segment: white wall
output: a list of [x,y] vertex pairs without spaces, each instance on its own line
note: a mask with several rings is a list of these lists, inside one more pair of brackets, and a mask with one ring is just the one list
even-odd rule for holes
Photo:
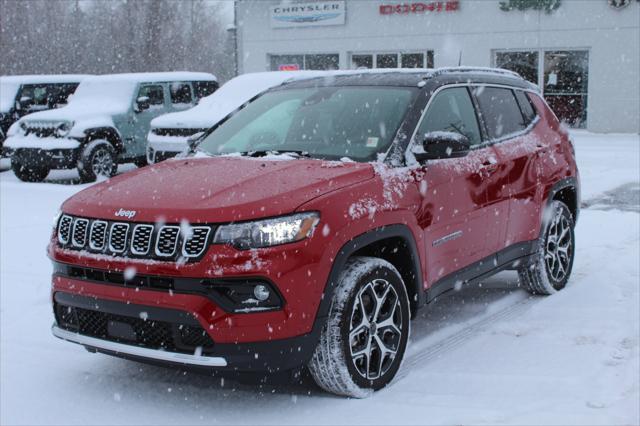
[[372,1],[346,0],[346,25],[337,26],[279,29],[271,29],[269,19],[269,6],[280,2],[241,0],[237,2],[240,73],[269,70],[269,54],[340,53],[340,68],[347,68],[351,52],[374,52],[412,50],[435,50],[435,67],[457,65],[461,50],[463,65],[492,66],[492,50],[541,48],[562,49],[589,49],[589,88],[587,129],[596,132],[640,132],[640,2],[635,1],[623,10],[615,10],[609,7],[606,0],[563,0],[560,8],[550,14],[536,11],[518,11],[504,12],[499,9],[497,0],[460,0],[460,10],[456,12],[443,12],[426,15],[379,15],[379,4],[401,3],[398,1]]

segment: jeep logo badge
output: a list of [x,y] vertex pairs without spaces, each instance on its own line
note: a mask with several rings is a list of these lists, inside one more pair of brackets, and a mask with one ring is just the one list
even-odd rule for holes
[[119,209],[121,210],[116,211],[115,214],[116,217],[125,217],[129,219],[131,219],[136,215],[136,211],[134,210],[125,210],[121,208]]

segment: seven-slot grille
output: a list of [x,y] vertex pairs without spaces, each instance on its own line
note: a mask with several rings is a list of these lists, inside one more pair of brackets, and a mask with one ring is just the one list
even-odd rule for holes
[[209,244],[212,228],[208,226],[195,226],[191,227],[172,225],[135,224],[124,222],[94,220],[63,215],[58,222],[57,235],[58,243],[63,247],[73,249],[118,256],[142,257],[176,261],[182,258],[189,260],[201,257]]

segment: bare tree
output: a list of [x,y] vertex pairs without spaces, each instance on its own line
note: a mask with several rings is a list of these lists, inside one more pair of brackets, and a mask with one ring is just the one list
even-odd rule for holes
[[0,0],[0,74],[55,73],[98,73],[191,70],[213,72],[224,81],[232,76],[233,64],[228,54],[228,43],[224,19],[219,12],[221,2],[214,0],[190,0],[184,1],[160,0]]

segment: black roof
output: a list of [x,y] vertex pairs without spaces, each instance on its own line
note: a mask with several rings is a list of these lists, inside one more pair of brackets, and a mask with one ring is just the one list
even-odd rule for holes
[[525,80],[517,74],[507,70],[484,68],[454,67],[450,68],[426,69],[417,69],[361,70],[338,72],[334,75],[324,76],[286,82],[282,85],[288,88],[301,88],[321,86],[384,86],[407,87],[417,87],[423,82],[435,83],[437,86],[446,84],[467,83],[501,84],[520,88],[537,90],[534,85]]

